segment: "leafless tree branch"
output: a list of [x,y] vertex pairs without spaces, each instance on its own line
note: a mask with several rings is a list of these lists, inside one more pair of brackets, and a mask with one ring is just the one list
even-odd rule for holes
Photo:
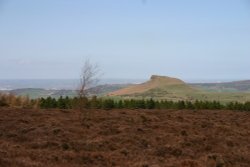
[[100,69],[98,65],[96,64],[93,65],[88,58],[84,63],[84,64],[81,71],[80,80],[80,87],[78,91],[78,94],[80,98],[87,97],[88,95],[88,91],[86,90],[92,87],[96,86],[99,81],[100,73]]

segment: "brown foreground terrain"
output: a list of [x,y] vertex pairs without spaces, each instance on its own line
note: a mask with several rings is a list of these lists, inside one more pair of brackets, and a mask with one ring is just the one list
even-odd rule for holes
[[94,166],[99,167],[111,166],[130,167],[241,167],[250,167],[250,113],[244,112],[220,111],[198,111],[148,110],[89,110],[88,119],[82,122],[79,116],[79,112],[71,110],[48,110],[12,109],[2,108],[0,111],[0,167],[90,167]]

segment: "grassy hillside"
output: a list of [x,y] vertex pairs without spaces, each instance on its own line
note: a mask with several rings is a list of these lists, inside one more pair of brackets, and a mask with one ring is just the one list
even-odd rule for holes
[[165,88],[170,86],[178,86],[180,85],[186,87],[190,87],[187,85],[185,85],[185,83],[179,79],[162,76],[158,76],[154,75],[152,76],[151,76],[150,80],[146,82],[141,84],[133,85],[129,87],[112,92],[108,95],[114,96],[127,95],[142,94],[153,89]]
[[[194,85],[187,84],[180,80],[175,78],[166,77],[158,76],[152,76],[150,80],[147,82],[116,91],[109,94],[110,96],[118,98],[152,98],[170,100],[176,101],[179,100],[192,100],[190,101],[199,100],[203,100],[214,101],[212,100],[220,101],[224,103],[232,101],[237,101],[241,102],[250,101],[250,92],[236,91],[209,91],[203,87],[196,84]],[[236,84],[238,83],[233,83]]]
[[98,94],[96,95],[102,96],[114,91],[122,89],[126,87],[128,87],[132,85],[133,84],[104,84],[106,85],[101,85],[91,88],[88,90],[91,96],[91,94]]

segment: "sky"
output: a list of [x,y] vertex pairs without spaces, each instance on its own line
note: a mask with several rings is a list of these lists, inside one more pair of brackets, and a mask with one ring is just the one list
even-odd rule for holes
[[56,79],[79,78],[80,71],[86,59],[98,64],[105,78],[120,78],[143,79],[148,78],[153,74],[176,77],[186,80],[225,80],[229,79],[236,80],[250,79],[250,0],[244,0],[143,0],[42,0],[0,0],[0,79]]

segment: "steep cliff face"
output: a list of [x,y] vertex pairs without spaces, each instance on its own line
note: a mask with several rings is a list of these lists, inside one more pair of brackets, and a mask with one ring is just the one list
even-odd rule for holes
[[175,78],[173,78],[165,76],[152,75],[150,79],[147,83],[155,83],[158,85],[156,86],[167,85],[174,85],[185,84],[185,82],[179,79]]

